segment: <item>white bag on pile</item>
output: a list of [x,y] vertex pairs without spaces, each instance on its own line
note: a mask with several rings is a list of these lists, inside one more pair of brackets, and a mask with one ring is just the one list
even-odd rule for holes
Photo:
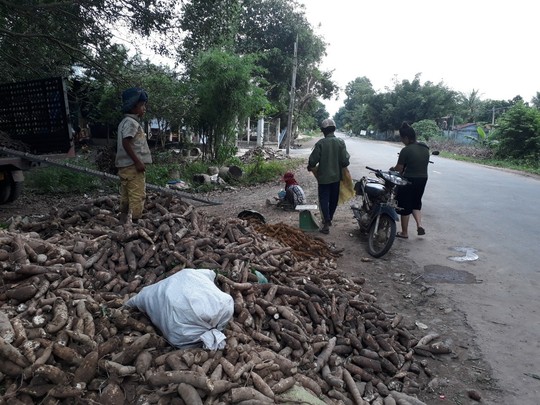
[[160,329],[165,339],[172,345],[176,347],[182,347],[197,346],[200,341],[205,349],[216,350],[225,348],[225,335],[221,332],[232,317],[234,309],[233,298],[219,289],[214,283],[216,275],[211,269],[184,269],[179,272],[155,284],[143,288],[138,294],[127,301],[126,306],[137,308],[148,316],[154,325]]

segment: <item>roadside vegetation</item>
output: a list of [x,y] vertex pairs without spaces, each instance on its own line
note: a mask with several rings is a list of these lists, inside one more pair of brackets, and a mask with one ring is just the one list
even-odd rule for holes
[[[435,120],[425,119],[414,121],[412,125],[416,132],[419,140],[428,144],[432,150],[438,150],[443,157],[521,171],[534,174],[540,174],[540,105],[530,106],[522,100],[518,100],[496,119],[494,124],[476,124],[476,133],[463,135],[460,139],[455,139],[452,135],[452,131],[442,129]],[[382,134],[376,131],[369,131],[368,138],[398,141],[397,131],[390,131]],[[353,137],[355,132],[347,131]]]
[[[10,1],[0,3],[0,16],[7,28],[1,33],[0,50],[5,57],[0,61],[4,82],[12,82],[59,76],[66,78],[71,125],[82,133],[98,127],[112,140],[121,117],[120,108],[121,91],[130,86],[143,86],[150,95],[146,119],[161,148],[174,136],[180,144],[188,144],[206,138],[203,160],[185,164],[162,155],[147,173],[149,183],[163,185],[176,178],[187,182],[195,193],[223,185],[194,184],[193,174],[206,172],[210,166],[237,164],[245,175],[240,179],[229,180],[231,185],[246,185],[268,181],[286,170],[292,161],[271,161],[237,162],[235,155],[239,128],[253,127],[260,117],[277,124],[282,131],[289,119],[290,86],[293,67],[297,67],[291,128],[301,128],[303,133],[317,130],[319,123],[330,115],[321,101],[338,95],[339,88],[332,78],[332,72],[323,70],[321,64],[326,54],[326,42],[308,22],[303,6],[297,1],[281,0],[207,1],[149,0],[142,9],[136,0],[69,2],[55,2],[45,6],[30,0]],[[510,100],[482,100],[479,90],[460,92],[452,89],[444,83],[422,82],[419,72],[412,80],[395,80],[392,88],[375,91],[368,77],[358,77],[346,85],[343,105],[333,117],[339,129],[352,135],[364,135],[377,139],[392,140],[403,120],[413,123],[419,135],[444,156],[539,174],[540,147],[540,92],[531,100],[524,100],[519,94]],[[57,193],[87,192],[117,185],[91,176],[51,167],[29,171],[26,188]],[[442,135],[465,123],[476,123],[480,131],[465,145],[452,143]],[[143,43],[173,63],[159,64],[131,52]],[[114,26],[125,26],[130,35],[124,35],[132,44],[118,45]],[[90,156],[82,156],[77,163],[102,170]],[[29,42],[27,32],[35,33]]]
[[540,167],[539,163],[529,159],[505,159],[497,157],[494,147],[474,145],[461,145],[443,138],[433,138],[428,143],[431,150],[436,150],[440,151],[440,156],[447,158],[474,163],[503,168],[520,171],[536,175],[540,175]]
[[[233,166],[243,174],[240,178],[229,177],[223,182],[202,183],[196,179],[202,174],[209,174],[217,167],[215,162],[200,160],[190,162],[182,161],[177,154],[171,151],[164,150],[155,153],[158,162],[147,166],[146,176],[147,183],[163,187],[172,181],[181,181],[185,183],[187,188],[183,191],[190,193],[199,193],[231,187],[239,187],[265,183],[277,180],[288,170],[293,170],[301,164],[301,159],[291,159],[267,160],[260,154],[255,153],[249,161],[244,161],[236,157],[230,158],[220,166],[227,167]],[[113,193],[117,191],[118,182],[113,180],[83,173],[56,166],[51,166],[34,169],[26,173],[25,187],[27,191],[39,194],[69,195],[91,193],[100,191]],[[105,169],[95,158],[93,154],[88,153],[69,160],[63,161],[68,164],[100,171]],[[113,175],[115,171],[111,168],[105,171]]]

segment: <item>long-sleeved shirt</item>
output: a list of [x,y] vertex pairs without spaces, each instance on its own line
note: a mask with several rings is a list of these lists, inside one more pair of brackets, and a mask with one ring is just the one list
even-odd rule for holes
[[331,184],[341,181],[342,169],[350,164],[350,156],[346,149],[345,143],[342,139],[338,138],[332,133],[326,136],[316,143],[308,161],[308,168],[315,168],[318,164],[317,173],[317,180],[319,184]]

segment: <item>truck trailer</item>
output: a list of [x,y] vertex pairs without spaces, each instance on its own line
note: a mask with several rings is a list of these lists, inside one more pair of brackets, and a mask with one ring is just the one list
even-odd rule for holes
[[40,164],[36,159],[25,158],[21,153],[9,153],[13,151],[26,153],[30,156],[41,156],[49,158],[75,156],[73,134],[69,118],[66,81],[62,78],[57,77],[30,81],[0,84],[0,204],[8,203],[16,200],[22,192],[24,179],[24,172]]

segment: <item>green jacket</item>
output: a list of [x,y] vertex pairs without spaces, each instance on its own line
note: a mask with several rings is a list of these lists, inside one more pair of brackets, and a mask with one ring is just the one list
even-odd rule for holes
[[329,184],[339,182],[342,177],[342,169],[348,166],[350,156],[346,149],[345,143],[342,139],[338,138],[333,134],[329,134],[324,138],[320,140],[316,143],[308,161],[308,169],[314,169],[318,164],[317,173],[317,180],[319,184]]

